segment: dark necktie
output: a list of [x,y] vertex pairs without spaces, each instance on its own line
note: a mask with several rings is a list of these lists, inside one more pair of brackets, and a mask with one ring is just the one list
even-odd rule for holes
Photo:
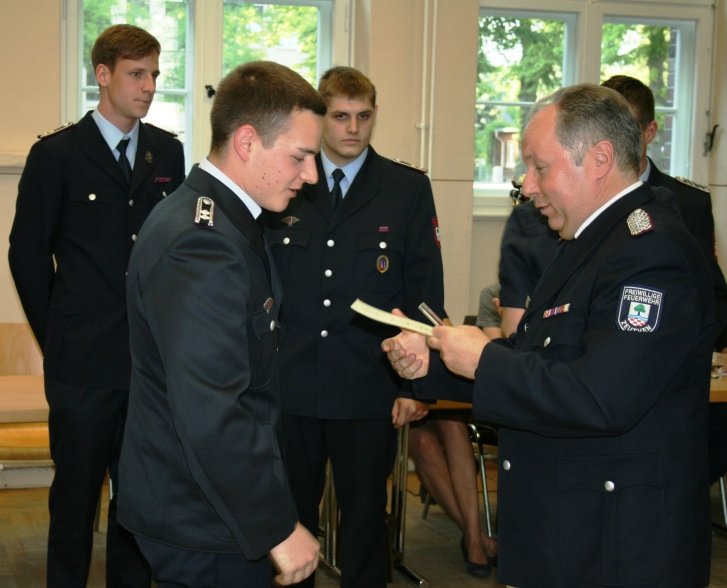
[[117,146],[117,148],[120,153],[118,161],[120,167],[124,176],[129,184],[131,180],[132,169],[129,161],[126,154],[126,150],[130,141],[130,138],[126,138],[121,140]]
[[332,172],[332,176],[334,180],[334,184],[331,193],[331,200],[332,210],[335,212],[339,206],[343,198],[340,182],[345,177],[344,173],[339,167]]

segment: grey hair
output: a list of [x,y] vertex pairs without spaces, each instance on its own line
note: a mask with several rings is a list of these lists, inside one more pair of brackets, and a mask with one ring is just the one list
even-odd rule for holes
[[551,105],[557,108],[556,125],[556,134],[560,143],[569,153],[574,165],[581,166],[586,151],[600,141],[605,140],[613,145],[617,167],[622,171],[633,171],[638,174],[641,157],[641,134],[639,125],[631,110],[627,101],[617,92],[609,88],[593,84],[580,84],[560,89],[535,103],[528,117],[528,124],[538,112]]

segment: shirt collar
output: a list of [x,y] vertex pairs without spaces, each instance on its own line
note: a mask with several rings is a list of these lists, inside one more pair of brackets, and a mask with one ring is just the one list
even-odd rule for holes
[[125,153],[133,169],[138,144],[139,130],[139,121],[137,120],[132,130],[128,133],[124,133],[104,117],[97,109],[92,112],[92,117],[96,123],[105,141],[118,160],[119,152],[116,147],[121,140],[127,136],[130,140]]
[[646,161],[647,163],[644,172],[640,175],[639,179],[643,182],[648,184],[648,179],[652,168],[650,159],[647,156]]
[[643,184],[642,180],[639,180],[626,188],[611,198],[588,217],[577,230],[573,239],[577,239],[582,232],[604,211],[618,200],[620,199]]
[[248,209],[256,220],[262,212],[262,208],[237,184],[231,180],[228,176],[206,158],[199,163],[198,167],[216,178],[232,191],[242,202]]
[[343,166],[339,166],[334,163],[328,158],[323,149],[320,151],[322,165],[328,185],[329,191],[333,188],[333,183],[332,172],[336,169],[340,169],[344,172],[345,176],[341,183],[341,188],[344,198],[354,179],[362,167],[368,153],[368,146],[357,158]]

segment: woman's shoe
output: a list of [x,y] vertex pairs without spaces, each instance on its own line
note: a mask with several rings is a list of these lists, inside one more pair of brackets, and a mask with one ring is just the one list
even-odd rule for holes
[[492,566],[489,563],[485,564],[480,564],[472,562],[469,559],[467,550],[465,544],[464,537],[462,537],[460,541],[460,547],[463,558],[466,564],[466,570],[469,575],[478,578],[485,578],[489,576],[492,570]]

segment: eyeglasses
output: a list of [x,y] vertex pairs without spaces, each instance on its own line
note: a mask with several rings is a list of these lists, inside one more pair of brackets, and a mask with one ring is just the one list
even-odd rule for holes
[[524,174],[510,180],[513,187],[509,194],[513,202],[513,206],[526,202],[530,200],[530,198],[524,194],[523,194],[521,190],[523,185],[524,179]]

